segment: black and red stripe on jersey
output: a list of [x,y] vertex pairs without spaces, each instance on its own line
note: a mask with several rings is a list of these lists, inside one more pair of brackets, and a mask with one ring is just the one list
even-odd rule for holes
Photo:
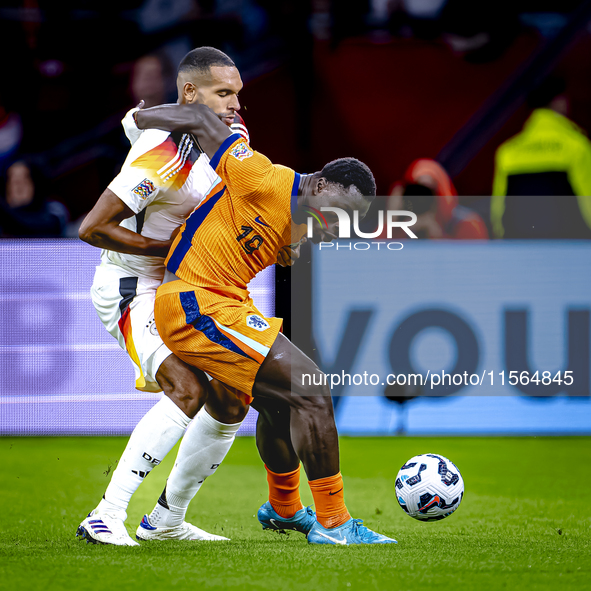
[[248,131],[242,118],[238,113],[235,113],[235,117],[233,122],[230,127],[233,132],[240,134],[250,145],[250,137]]

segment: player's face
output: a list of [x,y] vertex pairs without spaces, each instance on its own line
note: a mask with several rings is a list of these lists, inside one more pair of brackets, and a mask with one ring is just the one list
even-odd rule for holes
[[[352,187],[345,189],[340,185],[333,183],[323,183],[324,179],[321,179],[316,194],[312,196],[308,199],[308,204],[319,210],[322,207],[330,207],[339,208],[345,211],[348,215],[351,224],[353,224],[354,215],[354,211],[359,211],[359,220],[363,220],[369,209],[370,203]],[[334,212],[322,212],[327,223],[326,228],[322,227],[316,220],[314,222],[312,243],[329,242],[338,237],[339,231],[339,220],[338,215]]]
[[228,126],[233,123],[235,114],[240,108],[238,94],[244,85],[236,67],[211,67],[209,75],[200,77],[193,80],[194,87],[191,93],[186,93],[187,85],[185,83],[184,93],[185,103],[200,103],[209,106]]

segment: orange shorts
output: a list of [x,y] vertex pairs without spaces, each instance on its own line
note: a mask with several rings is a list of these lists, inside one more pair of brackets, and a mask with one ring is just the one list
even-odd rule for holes
[[282,320],[277,318],[266,318],[258,311],[250,297],[244,300],[231,299],[206,289],[199,288],[178,280],[160,286],[157,292],[155,304],[155,319],[159,334],[166,345],[175,355],[187,363],[204,371],[221,382],[246,394],[246,402],[251,402],[252,389],[259,369],[282,327]]

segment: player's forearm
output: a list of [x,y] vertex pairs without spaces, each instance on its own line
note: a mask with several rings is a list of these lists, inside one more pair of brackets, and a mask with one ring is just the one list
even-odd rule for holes
[[206,107],[202,109],[203,105],[191,105],[167,104],[140,110],[136,112],[134,116],[138,129],[159,129],[172,132],[177,131],[198,134],[203,130],[205,118],[204,115]]
[[96,247],[125,254],[130,254],[144,256],[153,256],[166,257],[173,240],[163,241],[148,238],[125,228],[120,226],[110,226],[108,225],[103,227],[81,228],[79,234],[80,239],[89,244]]
[[201,147],[208,157],[212,158],[215,153],[225,140],[231,134],[230,130],[208,106],[200,104],[185,104],[183,105],[164,105],[138,111],[135,115],[137,127],[141,129],[153,128],[173,132],[190,133],[197,137]]

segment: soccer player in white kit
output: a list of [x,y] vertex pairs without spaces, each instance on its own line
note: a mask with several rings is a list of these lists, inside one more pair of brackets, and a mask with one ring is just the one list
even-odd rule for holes
[[[214,380],[210,383],[204,373],[186,364],[172,354],[159,337],[154,321],[155,294],[164,277],[164,259],[172,242],[172,235],[219,180],[193,136],[154,130],[139,131],[132,120],[135,108],[122,121],[132,147],[119,175],[114,179],[82,224],[79,233],[81,239],[103,249],[91,291],[93,303],[103,324],[128,353],[134,365],[137,389],[152,392],[164,391],[165,396],[142,418],[134,430],[101,501],[80,525],[76,534],[93,543],[124,545],[137,545],[125,528],[126,510],[131,497],[146,476],[183,436],[176,461],[163,492],[151,514],[145,515],[135,534],[139,540],[224,540],[228,538],[210,534],[184,521],[188,505],[205,479],[215,471],[229,450],[248,408],[243,401]],[[180,63],[177,81],[180,103],[202,102],[214,110],[226,124],[248,139],[248,133],[237,112],[240,108],[237,96],[243,85],[238,71],[228,55],[214,48],[202,47],[189,52]]]

